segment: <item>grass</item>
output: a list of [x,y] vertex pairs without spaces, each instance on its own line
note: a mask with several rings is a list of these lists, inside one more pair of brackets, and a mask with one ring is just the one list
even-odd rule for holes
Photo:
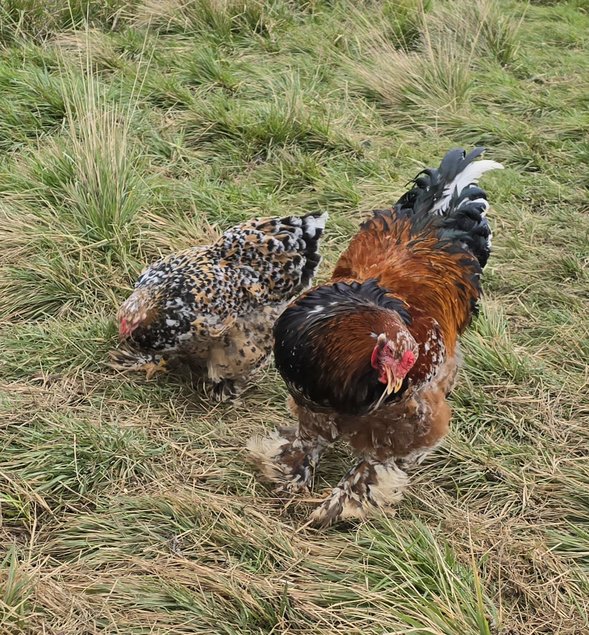
[[[578,635],[589,631],[589,402],[587,398],[589,263],[588,203],[589,7],[585,1],[458,0],[421,2],[167,0],[160,2],[6,0],[0,4],[0,541],[0,632],[72,635],[96,633],[244,634],[315,633],[534,635]],[[323,278],[356,229],[364,210],[390,204],[423,164],[434,164],[450,146],[488,144],[490,157],[505,162],[505,171],[484,177],[493,205],[495,251],[485,276],[486,295],[481,312],[464,341],[465,365],[453,401],[454,425],[446,444],[417,473],[395,516],[321,534],[300,528],[310,508],[305,501],[286,506],[258,483],[242,452],[243,438],[288,420],[285,389],[271,367],[237,405],[214,406],[179,382],[117,376],[106,367],[106,353],[115,342],[114,313],[144,263],[172,249],[207,242],[226,226],[255,215],[329,210]],[[319,489],[334,483],[349,460],[344,447],[335,449],[321,470]]]

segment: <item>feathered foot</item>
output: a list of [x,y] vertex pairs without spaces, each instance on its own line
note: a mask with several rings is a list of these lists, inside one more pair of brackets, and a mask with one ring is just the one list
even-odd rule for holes
[[167,361],[162,357],[154,355],[137,353],[126,350],[121,349],[110,351],[109,356],[111,361],[108,365],[113,368],[122,372],[145,372],[148,380],[159,373],[164,373],[168,372]]
[[397,460],[399,467],[405,470],[411,470],[416,468],[420,466],[430,453],[432,452],[433,448],[427,448],[422,451],[415,452],[405,457],[400,458]]
[[355,466],[346,474],[324,502],[312,513],[309,519],[309,524],[321,528],[325,528],[340,521],[351,519],[365,519],[369,513],[377,509],[386,509],[401,500],[403,490],[408,486],[408,476],[391,461],[383,463],[372,460],[363,460]]
[[212,384],[212,394],[215,399],[220,402],[224,402],[234,400],[236,400],[245,389],[245,385],[239,383],[231,379],[223,379]]
[[435,444],[418,449],[403,457],[398,457],[395,459],[397,464],[401,469],[409,471],[418,467],[424,462],[426,458],[436,450],[443,442],[443,436],[434,443]]
[[264,479],[277,485],[277,491],[292,494],[302,493],[308,491],[313,479],[315,469],[322,454],[328,445],[327,441],[320,437],[305,439],[301,438],[295,428],[280,428],[267,437],[253,437],[248,441],[247,448],[260,470]]

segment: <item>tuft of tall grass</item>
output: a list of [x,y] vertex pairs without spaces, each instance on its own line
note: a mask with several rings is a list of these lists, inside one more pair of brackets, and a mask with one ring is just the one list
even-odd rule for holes
[[[140,155],[128,136],[134,115],[133,102],[124,110],[107,101],[97,80],[88,68],[89,77],[85,82],[72,73],[63,75],[61,86],[64,108],[64,132],[36,153],[17,161],[18,171],[12,178],[14,189],[20,188],[27,193],[23,197],[6,185],[4,194],[7,201],[0,214],[0,234],[5,246],[0,315],[7,317],[36,317],[67,312],[100,301],[100,294],[108,291],[117,269],[125,268],[136,247],[139,228],[137,218],[146,202],[148,188],[139,171]],[[25,252],[30,257],[21,259]]]
[[358,53],[347,60],[347,64],[360,89],[387,108],[387,116],[398,125],[437,130],[458,113],[470,111],[471,95],[476,85],[479,70],[489,60],[505,65],[514,62],[517,54],[517,24],[498,7],[495,0],[470,5],[456,2],[439,5],[428,11],[422,6],[419,15],[419,40],[410,48],[401,46],[389,37],[379,21],[374,16],[360,17],[363,28],[358,35]]
[[[55,375],[85,369],[99,370],[106,358],[114,332],[114,327],[108,318],[97,314],[87,315],[83,318],[66,322],[50,318],[34,323],[14,324],[3,329],[2,333],[4,354],[0,366],[4,378],[16,379],[43,374]],[[40,271],[35,269],[36,280],[31,273],[30,279],[22,282],[22,293],[35,297],[35,285],[48,295],[43,295],[38,292],[34,306],[40,313],[27,316],[29,320],[39,320],[42,316],[54,313],[63,320],[63,314],[73,313],[73,307],[68,305],[67,290],[55,289],[44,283]],[[78,286],[70,290],[69,302],[74,306],[80,295],[85,291]],[[31,300],[13,307],[13,312],[31,310],[33,306]],[[48,263],[45,276],[50,279],[55,276]],[[80,272],[66,272],[73,277]]]
[[125,18],[134,5],[139,4],[139,0],[102,0],[98,2],[90,0],[47,0],[41,3],[34,0],[4,0],[0,6],[0,40],[7,43],[25,41],[30,38],[38,41],[42,41],[55,34],[65,30],[78,28],[88,25],[99,26],[106,29],[116,29],[121,19]]
[[118,422],[101,421],[100,426],[90,421],[70,416],[48,416],[40,413],[30,421],[19,422],[17,438],[12,438],[16,430],[10,426],[3,427],[3,434],[13,442],[3,448],[0,472],[11,475],[9,482],[5,482],[1,496],[4,513],[11,517],[20,510],[12,501],[19,500],[19,507],[25,500],[34,505],[40,504],[55,513],[63,506],[75,502],[84,502],[117,484],[122,488],[126,482],[135,482],[144,475],[151,475],[154,467],[154,460],[164,452],[165,448],[154,443],[140,430],[121,427]]
[[526,378],[531,370],[522,350],[518,351],[510,339],[507,321],[500,308],[487,302],[482,305],[481,310],[471,327],[463,336],[462,340],[464,344],[466,361],[470,377],[476,380],[477,377],[488,377],[493,375],[506,377],[513,381],[521,381]]
[[[247,37],[266,36],[270,34],[277,22],[278,17],[273,8],[280,3],[257,0],[242,1],[238,0],[165,0],[161,2],[157,0],[149,0],[142,4],[136,15],[136,26],[154,28],[160,33],[196,35],[206,35],[219,42],[229,42],[235,37]],[[288,17],[288,12],[282,7],[282,20]]]
[[32,576],[26,572],[26,567],[19,562],[20,552],[14,545],[7,549],[0,563],[0,627],[9,635],[15,635],[27,627],[27,623],[31,613],[31,602],[35,585]]

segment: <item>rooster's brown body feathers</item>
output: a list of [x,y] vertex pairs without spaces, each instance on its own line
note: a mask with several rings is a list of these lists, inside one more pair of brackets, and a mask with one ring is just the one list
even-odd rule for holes
[[[362,516],[371,505],[385,506],[398,501],[408,478],[400,468],[419,461],[447,435],[451,411],[446,399],[454,383],[459,363],[458,337],[469,324],[480,296],[480,274],[489,254],[490,229],[485,216],[488,206],[485,193],[473,184],[483,171],[501,166],[489,161],[472,162],[481,152],[476,150],[468,156],[452,150],[437,170],[425,171],[430,183],[417,183],[392,209],[374,212],[372,218],[365,222],[337,263],[330,284],[312,289],[294,301],[279,318],[274,328],[276,364],[289,389],[299,424],[294,432],[278,434],[269,441],[255,441],[250,445],[266,476],[293,492],[307,487],[322,449],[343,435],[362,458],[311,517],[316,524],[325,525],[347,517]],[[411,361],[397,378],[395,389],[388,394],[374,356],[382,339],[390,349],[392,369],[402,368],[401,359]]]

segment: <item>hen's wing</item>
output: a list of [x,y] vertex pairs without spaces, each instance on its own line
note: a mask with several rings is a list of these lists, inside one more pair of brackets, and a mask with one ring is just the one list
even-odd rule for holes
[[206,340],[222,338],[238,319],[269,304],[284,303],[308,285],[320,261],[318,245],[326,220],[326,214],[316,213],[301,217],[255,219],[227,230],[214,244],[207,247],[195,247],[166,257],[149,266],[138,280],[134,292],[122,307],[131,320],[139,315],[139,326],[133,333],[134,343],[143,349],[158,350],[173,349],[190,337],[192,347],[203,341],[203,351],[193,350],[195,355],[205,354]]

